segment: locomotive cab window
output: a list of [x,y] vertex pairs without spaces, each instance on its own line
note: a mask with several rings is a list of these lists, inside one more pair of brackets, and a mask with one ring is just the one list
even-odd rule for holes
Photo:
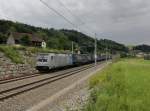
[[43,62],[47,62],[47,59],[43,59]]

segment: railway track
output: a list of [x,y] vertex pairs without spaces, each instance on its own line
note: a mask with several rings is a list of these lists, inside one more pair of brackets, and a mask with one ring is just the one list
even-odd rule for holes
[[42,76],[40,73],[34,73],[36,74],[26,75],[20,76],[9,79],[0,80],[0,84],[4,84],[7,83],[21,80],[35,77]]
[[[58,80],[71,76],[78,73],[86,70],[93,67],[95,65],[91,64],[89,65],[83,66],[71,71],[67,71],[67,72],[61,74],[57,74],[53,76],[49,77],[39,80],[29,83],[15,87],[12,87],[12,88],[1,91],[0,92],[0,101],[4,101],[4,100],[18,95],[34,89],[38,88],[51,83]],[[3,82],[7,83],[8,81],[7,82],[3,81]],[[17,78],[19,79],[17,80],[21,79],[21,78]],[[22,78],[23,79],[24,79],[26,78]]]
[[[44,76],[40,74],[42,73],[36,73],[34,74],[26,75],[15,77],[10,79],[6,79],[0,80],[0,85],[3,84],[12,82],[21,80],[35,77],[42,76]],[[55,69],[53,72],[57,72]],[[99,63],[101,63],[100,61]],[[43,72],[43,74],[44,74],[44,73]],[[45,72],[45,74],[46,74],[46,73]]]
[[8,79],[0,80],[0,84],[3,84],[11,82],[25,79],[34,77],[41,76],[41,74],[37,73],[35,74],[28,75],[16,77],[11,79]]
[[[9,79],[0,80],[0,84],[4,84],[12,82],[21,80],[35,77],[42,76],[44,76],[40,73],[35,73],[37,74],[25,75],[16,77]],[[56,72],[55,70],[54,72]],[[46,74],[46,73],[45,72],[45,74]]]

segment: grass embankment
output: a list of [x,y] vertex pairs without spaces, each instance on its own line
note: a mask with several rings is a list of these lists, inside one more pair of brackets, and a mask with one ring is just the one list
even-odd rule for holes
[[17,50],[16,51],[14,47],[6,46],[0,46],[0,51],[4,53],[6,57],[10,58],[12,61],[12,62],[17,63],[23,63],[23,59],[19,52]]
[[13,50],[23,51],[27,51],[31,53],[70,53],[70,51],[68,50],[61,50],[53,49],[45,48],[45,49],[38,47],[22,46],[23,45],[10,46],[4,45],[0,45],[1,48],[9,47],[15,49]]
[[91,92],[91,97],[89,101],[89,105],[88,103],[85,111],[150,111],[150,61],[146,61],[139,59],[126,59],[112,64],[107,68],[102,71],[92,78],[91,79],[90,83],[90,87],[94,89],[92,93]]

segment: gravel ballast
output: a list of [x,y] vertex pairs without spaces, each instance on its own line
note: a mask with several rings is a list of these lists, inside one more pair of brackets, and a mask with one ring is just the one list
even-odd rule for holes
[[[86,99],[88,95],[89,95],[86,84],[84,88],[78,86],[83,86],[81,85],[74,85],[75,87],[70,90],[64,91],[64,93],[61,93],[61,91],[73,84],[80,80],[82,78],[87,76],[96,70],[100,68],[104,67],[104,64],[100,64],[102,65],[97,66],[97,68],[91,68],[87,70],[76,74],[71,76],[52,83],[39,88],[33,90],[17,96],[4,101],[0,102],[0,111],[33,111],[34,108],[38,107],[35,111],[61,111],[67,109],[65,108],[73,107],[71,106],[72,104],[74,108],[79,105],[73,105],[74,101],[79,100],[78,104],[81,101],[77,98],[84,98],[80,100],[83,101],[86,100]],[[54,98],[50,102],[49,104],[43,105],[45,107],[40,106],[39,104],[49,99],[50,98]],[[63,95],[58,95],[56,94],[59,93]],[[72,91],[73,93],[70,92]],[[69,94],[70,96],[67,95]],[[74,98],[76,99],[71,99]],[[76,89],[78,90],[75,90]],[[59,97],[56,97],[57,96]],[[67,102],[68,101],[70,102]]]

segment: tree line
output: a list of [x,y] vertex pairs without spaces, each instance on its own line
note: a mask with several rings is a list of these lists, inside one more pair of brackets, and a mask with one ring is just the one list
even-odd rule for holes
[[150,51],[150,46],[145,44],[141,45],[138,45],[134,47],[133,46],[133,50],[138,50],[142,52],[149,53]]
[[[36,34],[44,40],[46,41],[48,47],[52,49],[69,50],[71,50],[72,42],[74,43],[74,49],[76,50],[80,50],[82,54],[83,53],[93,53],[94,49],[94,40],[93,38],[75,30],[71,30],[63,29],[57,30],[53,28],[47,28],[37,27],[21,23],[17,22],[8,21],[4,20],[0,20],[0,43],[2,43],[6,41],[8,37],[8,33],[12,32],[25,33]],[[111,40],[103,39],[98,39],[97,42],[98,52],[105,52],[107,48],[111,53],[122,52],[127,52],[128,50],[128,48],[124,45]]]

